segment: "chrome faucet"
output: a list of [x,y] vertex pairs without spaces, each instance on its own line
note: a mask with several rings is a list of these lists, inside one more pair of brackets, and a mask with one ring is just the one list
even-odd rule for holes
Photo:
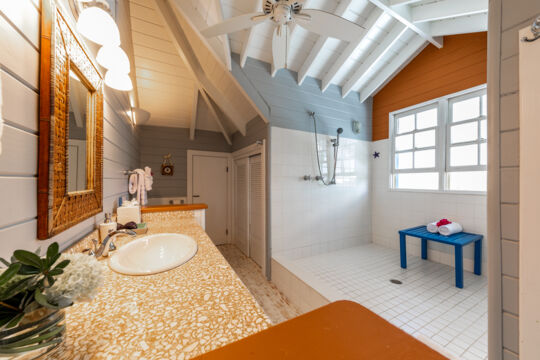
[[104,256],[102,257],[107,257],[109,252],[117,249],[113,241],[116,236],[124,234],[125,235],[136,236],[136,233],[130,230],[126,229],[122,229],[120,230],[113,231],[108,234],[102,242],[99,248],[96,250],[94,255],[98,258]]

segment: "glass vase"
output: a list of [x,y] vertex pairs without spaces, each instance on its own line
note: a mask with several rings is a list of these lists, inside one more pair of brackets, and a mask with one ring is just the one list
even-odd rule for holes
[[41,308],[25,315],[25,316],[17,326],[9,329],[0,330],[0,359],[12,359],[23,360],[37,359],[52,352],[62,343],[65,333],[65,314],[64,310],[56,310]]

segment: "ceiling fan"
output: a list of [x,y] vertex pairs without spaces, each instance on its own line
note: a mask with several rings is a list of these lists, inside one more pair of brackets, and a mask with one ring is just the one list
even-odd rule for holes
[[363,33],[364,28],[350,21],[331,13],[322,10],[312,9],[303,9],[304,0],[263,0],[263,12],[245,14],[231,18],[202,30],[202,34],[208,38],[249,28],[265,22],[272,22],[275,26],[272,41],[273,64],[275,70],[287,67],[287,56],[289,47],[291,31],[295,25],[299,25],[309,31],[317,34],[347,41],[352,41]]

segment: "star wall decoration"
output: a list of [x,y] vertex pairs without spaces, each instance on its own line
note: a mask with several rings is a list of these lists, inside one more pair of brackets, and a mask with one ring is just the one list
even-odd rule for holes
[[375,159],[380,157],[380,152],[375,151],[372,155],[374,159]]

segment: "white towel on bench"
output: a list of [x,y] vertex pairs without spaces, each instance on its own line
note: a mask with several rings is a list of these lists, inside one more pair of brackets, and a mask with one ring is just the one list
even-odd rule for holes
[[438,229],[437,222],[438,221],[427,224],[427,231],[433,233],[437,233],[439,228]]
[[439,227],[438,229],[440,234],[446,236],[448,236],[457,233],[462,232],[463,230],[462,226],[458,223],[456,222],[452,222],[452,223],[445,225]]

